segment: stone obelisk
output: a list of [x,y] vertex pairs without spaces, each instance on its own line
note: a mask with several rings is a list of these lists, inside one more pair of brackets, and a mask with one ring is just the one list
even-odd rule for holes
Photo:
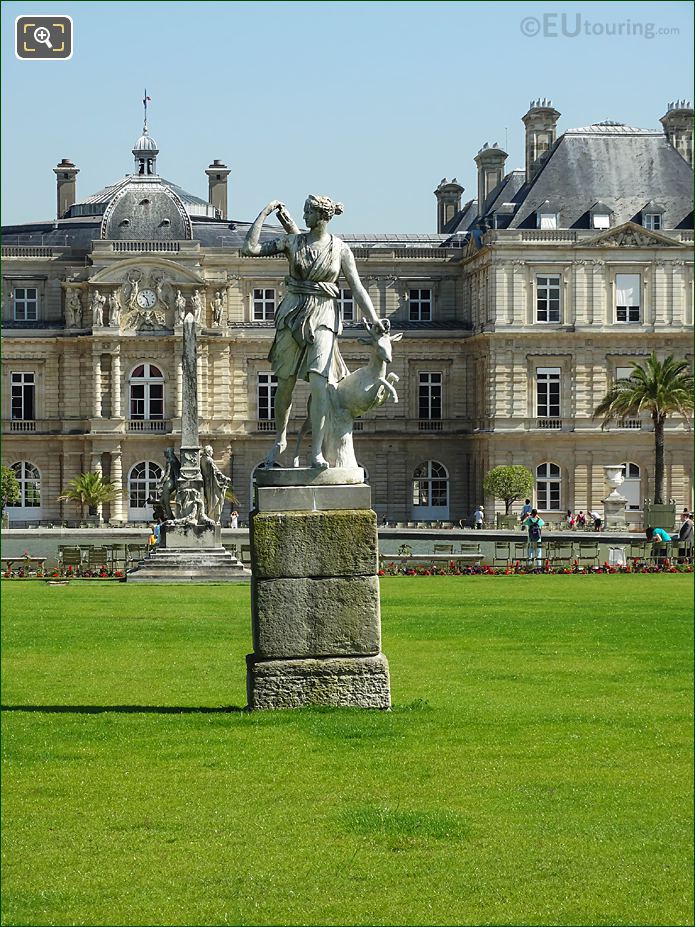
[[196,322],[193,314],[187,314],[183,321],[181,446],[180,451],[181,470],[176,493],[178,513],[177,521],[187,521],[202,529],[207,527],[214,528],[213,522],[205,516],[203,505],[203,483],[200,465],[200,453],[198,417],[197,370],[197,343]]
[[[176,483],[176,515],[163,523],[160,529],[160,543],[155,551],[131,577],[132,581],[170,583],[195,582],[229,582],[248,581],[250,574],[236,558],[221,545],[221,525],[206,513],[203,474],[201,470],[201,450],[199,440],[197,383],[197,324],[195,315],[191,312],[185,316],[182,326],[183,343],[182,360],[182,416],[179,478]],[[208,460],[208,473],[215,464]]]

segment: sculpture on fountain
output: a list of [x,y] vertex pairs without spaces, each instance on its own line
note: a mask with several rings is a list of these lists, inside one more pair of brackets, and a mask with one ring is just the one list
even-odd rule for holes
[[131,577],[135,582],[173,582],[204,581],[229,582],[246,581],[251,575],[236,558],[222,546],[219,519],[226,489],[231,481],[213,464],[211,447],[206,447],[202,459],[199,443],[197,389],[197,332],[195,315],[189,311],[182,321],[182,409],[180,458],[172,447],[165,449],[166,467],[156,491],[149,500],[161,521],[160,542],[155,550]]
[[231,487],[232,481],[218,468],[213,459],[213,447],[207,444],[203,449],[203,453],[200,459],[200,464],[204,490],[205,510],[207,515],[215,524],[219,524],[221,513],[227,490]]
[[[338,279],[342,273],[352,291],[354,300],[375,327],[386,333],[386,323],[379,319],[368,294],[360,280],[351,250],[344,242],[327,231],[329,220],[343,212],[343,206],[327,197],[310,195],[304,204],[304,219],[310,231],[301,233],[280,200],[273,200],[262,210],[249,230],[242,251],[248,255],[270,255],[284,253],[288,259],[290,272],[287,278],[287,292],[275,315],[276,333],[269,357],[278,382],[275,400],[277,440],[263,463],[267,467],[277,466],[277,460],[287,447],[287,430],[294,387],[298,377],[309,381],[311,393],[310,411],[312,440],[310,466],[324,470],[330,466],[324,454],[327,421],[330,407],[329,390],[349,375],[349,371],[336,344],[343,322],[337,298],[339,294]],[[260,243],[260,234],[264,221],[275,211],[288,234]]]

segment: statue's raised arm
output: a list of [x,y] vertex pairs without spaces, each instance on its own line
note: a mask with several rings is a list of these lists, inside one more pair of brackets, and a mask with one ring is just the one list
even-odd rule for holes
[[247,233],[245,241],[242,247],[242,253],[248,256],[255,256],[281,253],[286,250],[286,235],[261,243],[260,236],[265,221],[274,211],[288,234],[296,234],[300,231],[293,219],[286,210],[285,204],[278,200],[273,200],[261,211]]

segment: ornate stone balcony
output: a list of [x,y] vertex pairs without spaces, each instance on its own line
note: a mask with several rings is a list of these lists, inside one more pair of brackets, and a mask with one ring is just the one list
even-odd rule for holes
[[132,419],[126,421],[126,428],[129,433],[167,433],[171,431],[171,420],[165,419]]

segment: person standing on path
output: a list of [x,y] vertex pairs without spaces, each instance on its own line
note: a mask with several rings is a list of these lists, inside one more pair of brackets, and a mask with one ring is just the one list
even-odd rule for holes
[[534,556],[536,561],[536,570],[542,569],[542,529],[546,523],[538,515],[537,511],[534,507],[529,516],[525,519],[524,524],[528,531],[528,564],[530,568],[533,564]]

